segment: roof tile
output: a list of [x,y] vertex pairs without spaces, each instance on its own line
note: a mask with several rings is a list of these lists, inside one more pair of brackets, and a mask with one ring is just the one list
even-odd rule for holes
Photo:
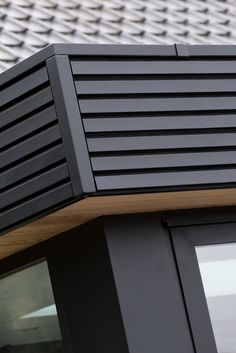
[[40,0],[36,2],[29,0],[0,0],[0,72],[52,42],[99,43],[145,43],[168,44],[175,43],[210,44],[236,44],[236,23],[235,19],[236,9],[236,0],[121,0]]

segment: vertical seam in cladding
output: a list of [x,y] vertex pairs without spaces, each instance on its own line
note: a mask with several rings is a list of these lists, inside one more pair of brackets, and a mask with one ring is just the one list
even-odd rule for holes
[[[80,102],[77,94],[75,82],[73,71],[72,70],[71,59],[69,56],[68,60],[72,78],[73,78],[73,85],[77,100],[79,112],[80,112],[80,118],[82,126],[85,142],[87,149],[88,156],[90,167],[91,172],[93,176],[94,184],[94,188],[96,188],[96,190],[92,190],[94,191],[97,191],[97,186],[96,180],[94,176],[94,172],[91,160],[90,151],[89,153],[88,139],[87,139],[85,130],[84,123],[80,106]],[[78,80],[80,80],[80,78],[78,75]]]
[[190,56],[189,47],[189,45],[187,44],[174,44],[176,52],[176,56],[179,57],[186,57],[186,58]]
[[[54,79],[55,78],[51,79],[50,70],[48,63],[50,64],[50,59],[54,59],[54,55],[53,57],[47,59],[46,62],[46,69],[48,74],[50,87],[52,94],[54,105],[58,121],[58,129],[59,129],[62,140],[62,144],[66,158],[66,164],[68,172],[68,174],[70,178],[71,185],[73,192],[73,193],[76,198],[77,193],[78,193],[75,187],[73,179],[73,171],[70,169],[72,169],[69,164],[68,161],[69,160],[68,155],[66,150],[65,145],[66,144],[64,140],[65,140],[63,132],[63,128],[61,125],[61,121],[60,116],[57,111],[57,106],[55,98],[55,94],[54,90],[52,86],[52,82]],[[53,74],[55,75],[55,71]]]

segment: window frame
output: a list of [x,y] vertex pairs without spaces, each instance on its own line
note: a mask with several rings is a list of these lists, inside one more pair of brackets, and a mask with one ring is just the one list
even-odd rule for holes
[[59,235],[58,237],[52,238],[16,253],[6,258],[0,260],[0,280],[9,276],[17,272],[28,268],[43,261],[46,261],[48,269],[51,286],[57,311],[58,322],[60,330],[63,352],[67,352],[72,353],[72,351],[67,349],[69,346],[69,341],[68,336],[69,332],[67,327],[64,324],[62,318],[63,315],[61,302],[59,294],[55,287],[55,276],[53,262],[53,252],[55,256],[55,249],[60,243],[61,236]]
[[[195,221],[192,219],[189,225],[174,226],[170,227],[170,232],[178,271],[186,307],[191,332],[196,351],[196,353],[218,353],[208,308],[198,261],[195,247],[199,246],[236,243],[236,223],[234,218],[231,223],[228,219],[225,223],[222,218],[221,223],[207,223],[206,217],[202,223],[197,224],[197,217]],[[214,219],[211,214],[211,221]]]

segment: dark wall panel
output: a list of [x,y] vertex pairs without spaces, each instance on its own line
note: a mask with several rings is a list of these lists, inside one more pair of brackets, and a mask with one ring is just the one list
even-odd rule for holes
[[[233,186],[236,181],[236,70],[236,59],[235,55],[223,58],[220,49],[218,55],[215,47],[215,55],[207,49],[205,58],[202,52],[205,48],[199,47],[199,52],[191,47],[176,46],[177,56],[167,57],[146,55],[146,57],[134,56],[128,58],[116,55],[92,56],[87,56],[85,61],[82,56],[71,56],[71,64],[73,73],[93,170],[98,191],[118,191],[154,189],[183,189]],[[195,57],[191,56],[192,50]]]
[[42,65],[29,72],[26,72],[3,86],[0,95],[0,206],[0,231],[6,230],[29,218],[37,215],[72,199],[73,195],[62,138],[46,66]]

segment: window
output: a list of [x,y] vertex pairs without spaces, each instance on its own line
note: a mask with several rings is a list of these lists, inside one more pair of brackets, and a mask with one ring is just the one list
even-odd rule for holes
[[229,223],[175,227],[171,227],[171,234],[185,302],[196,353],[236,353],[236,222]]
[[236,353],[236,243],[224,244],[200,246],[195,247],[203,284],[209,312],[217,348],[219,353]]
[[0,279],[0,353],[37,353],[41,352],[46,353],[63,353],[62,344],[56,309],[46,261],[43,261],[25,269],[20,270]]

